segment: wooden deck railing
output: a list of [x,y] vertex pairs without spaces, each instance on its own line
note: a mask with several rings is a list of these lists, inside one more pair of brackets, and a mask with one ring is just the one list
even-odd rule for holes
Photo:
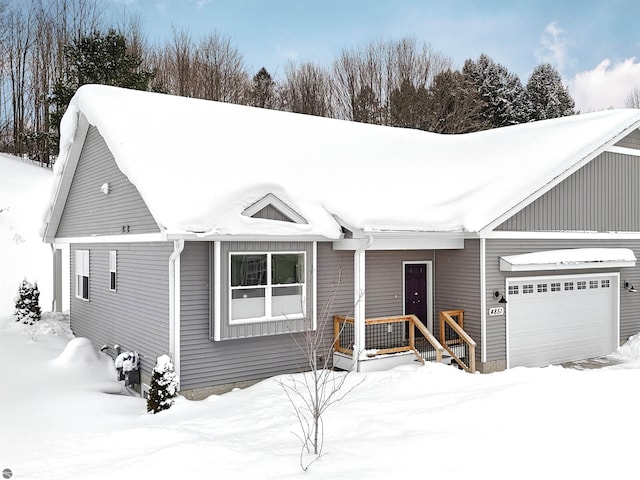
[[[424,349],[420,348],[420,343],[427,343],[431,346],[435,361],[441,362],[444,349],[437,339],[415,315],[397,316],[365,319],[365,346],[369,356],[389,354],[412,351],[424,365],[425,357]],[[354,318],[336,314],[334,318],[334,351],[353,356],[354,330]],[[416,338],[416,328],[424,338],[423,342]]]
[[464,330],[464,311],[460,310],[453,310],[451,311],[442,311],[439,315],[439,332],[440,342],[444,348],[451,356],[456,363],[467,372],[475,373],[475,351],[476,343]]

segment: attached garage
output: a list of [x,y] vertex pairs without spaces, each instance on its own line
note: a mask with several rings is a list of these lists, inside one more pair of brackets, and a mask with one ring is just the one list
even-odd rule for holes
[[523,366],[541,366],[609,354],[618,347],[619,329],[619,273],[595,273],[593,274],[541,276],[531,277],[507,278],[507,337],[508,367]]

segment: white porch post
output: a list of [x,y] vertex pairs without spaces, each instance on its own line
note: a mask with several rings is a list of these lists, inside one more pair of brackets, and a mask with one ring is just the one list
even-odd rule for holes
[[359,371],[359,361],[366,347],[365,344],[365,248],[357,248],[354,253],[354,334],[353,357],[353,370]]

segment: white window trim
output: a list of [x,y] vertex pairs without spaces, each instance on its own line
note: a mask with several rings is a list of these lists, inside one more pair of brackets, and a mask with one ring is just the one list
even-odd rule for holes
[[[90,250],[75,250],[75,297],[84,301],[89,301],[89,292],[90,266],[89,260],[90,254]],[[83,282],[79,281],[79,277],[87,277],[87,290],[85,293],[82,287]]]
[[[108,277],[109,284],[109,290],[115,292],[117,291],[117,250],[109,250],[109,279]],[[112,274],[114,278],[113,287],[111,282]]]
[[[228,290],[228,319],[229,325],[238,325],[256,323],[262,323],[283,320],[294,320],[306,318],[307,312],[307,299],[306,295],[307,289],[307,277],[308,267],[306,251],[263,251],[235,252],[229,252],[228,261],[228,282],[227,286]],[[287,315],[270,316],[272,305],[272,290],[274,286],[271,282],[271,255],[285,255],[287,254],[302,254],[304,263],[303,283],[283,284],[277,284],[275,288],[280,287],[302,286],[302,313]],[[231,272],[232,265],[231,257],[235,255],[267,255],[267,284],[263,285],[232,287],[231,282],[232,273]],[[234,290],[251,289],[255,288],[265,288],[265,315],[261,317],[257,317],[232,320],[232,293]]]

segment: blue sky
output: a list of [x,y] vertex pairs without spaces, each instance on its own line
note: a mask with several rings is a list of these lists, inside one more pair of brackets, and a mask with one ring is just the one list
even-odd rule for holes
[[460,68],[465,60],[485,53],[519,75],[524,83],[536,64],[547,60],[559,70],[582,111],[623,106],[626,94],[640,82],[640,0],[512,0],[508,1],[486,0],[319,0],[109,0],[115,15],[125,12],[140,15],[149,43],[162,42],[171,37],[173,27],[189,31],[194,39],[213,31],[231,38],[243,56],[247,67],[254,73],[263,65],[274,75],[280,75],[289,60],[306,61],[329,65],[342,49],[360,46],[377,39],[387,40],[412,36],[453,59],[455,67]]

